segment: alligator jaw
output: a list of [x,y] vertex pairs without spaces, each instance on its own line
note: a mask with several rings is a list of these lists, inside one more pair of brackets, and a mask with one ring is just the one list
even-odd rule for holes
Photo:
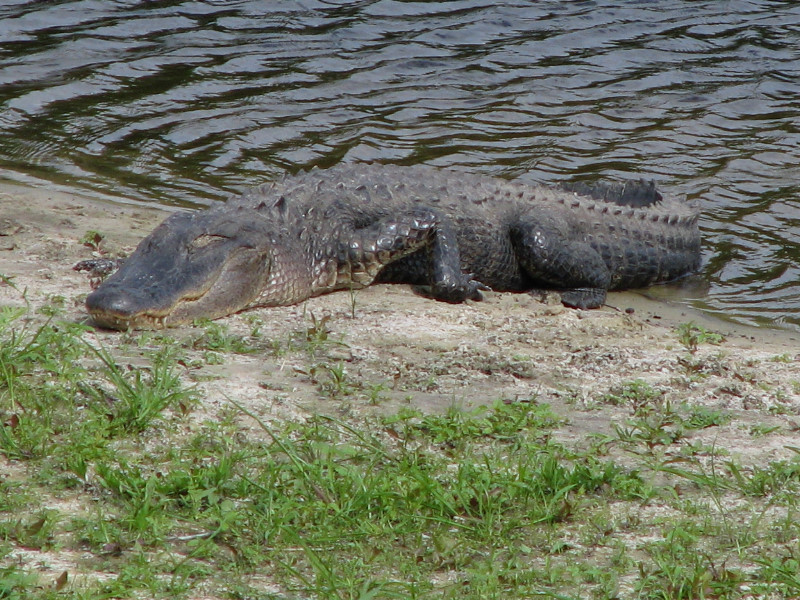
[[91,313],[94,324],[101,328],[123,331],[131,329],[161,329],[167,327],[166,321],[166,317],[158,317],[145,314],[141,314],[134,317],[115,315],[108,312],[98,312]]
[[99,288],[90,294],[86,300],[87,309],[94,323],[101,328],[125,331],[131,329],[143,329],[154,330],[182,324],[193,319],[188,317],[182,320],[179,315],[182,312],[191,313],[184,308],[195,302],[199,301],[211,286],[208,286],[202,293],[192,298],[181,298],[171,306],[158,310],[139,309],[137,305],[140,301],[130,294],[125,294],[113,287],[109,288]]
[[117,312],[107,307],[93,306],[87,297],[87,309],[91,316],[93,323],[100,328],[124,331],[135,329],[156,330],[179,325],[190,320],[181,321],[170,317],[170,312],[160,314],[145,312]]

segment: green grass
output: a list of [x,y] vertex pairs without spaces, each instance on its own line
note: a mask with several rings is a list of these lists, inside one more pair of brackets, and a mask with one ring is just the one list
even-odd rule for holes
[[[7,471],[0,475],[0,598],[224,598],[228,599],[517,598],[720,598],[789,597],[800,593],[800,528],[796,521],[800,474],[800,457],[747,467],[719,448],[690,440],[696,433],[726,426],[733,417],[720,411],[668,401],[666,391],[637,379],[610,390],[597,401],[629,415],[599,441],[568,434],[569,422],[533,398],[514,402],[492,399],[482,408],[431,415],[409,408],[386,415],[339,418],[314,414],[303,422],[267,422],[235,397],[216,413],[200,418],[198,393],[185,376],[188,352],[251,353],[251,343],[208,323],[188,344],[149,334],[120,351],[88,344],[88,330],[73,324],[31,317],[24,309],[0,309],[0,462]],[[380,389],[348,372],[341,362],[320,363],[323,348],[331,342],[325,318],[279,346],[318,367],[320,398],[340,397],[355,389]],[[67,571],[43,575],[37,566],[43,554],[69,557]]]

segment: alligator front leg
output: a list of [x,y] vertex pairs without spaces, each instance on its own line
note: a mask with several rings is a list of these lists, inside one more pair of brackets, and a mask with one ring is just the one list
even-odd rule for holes
[[511,237],[519,262],[527,274],[538,284],[554,288],[561,291],[562,303],[567,306],[584,309],[601,307],[605,302],[607,291],[611,283],[611,274],[602,256],[586,241],[570,240],[554,226],[550,226],[532,220],[511,229]]
[[449,219],[437,211],[422,207],[416,207],[403,214],[382,218],[365,227],[353,231],[340,259],[339,276],[361,285],[368,285],[374,281],[418,284],[425,286],[432,297],[446,302],[459,303],[469,299],[482,300],[481,290],[488,288],[461,271],[460,254],[454,226]]

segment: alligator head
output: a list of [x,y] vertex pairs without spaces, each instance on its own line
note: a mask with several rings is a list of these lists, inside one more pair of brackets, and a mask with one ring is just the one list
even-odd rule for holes
[[147,236],[120,268],[86,298],[87,309],[98,326],[115,329],[143,328],[150,329],[182,324],[199,317],[216,318],[237,312],[253,304],[258,298],[269,279],[276,240],[276,226],[257,210],[244,207],[231,211],[221,207],[193,213],[173,214]]

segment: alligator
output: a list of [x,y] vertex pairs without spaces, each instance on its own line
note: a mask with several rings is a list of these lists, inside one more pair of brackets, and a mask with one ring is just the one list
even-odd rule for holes
[[603,306],[607,290],[637,288],[682,277],[698,268],[701,259],[697,209],[689,203],[665,197],[652,184],[644,181],[557,189],[424,166],[409,167],[371,164],[352,164],[287,176],[201,211],[174,213],[145,238],[115,272],[86,297],[86,308],[98,326],[115,329],[156,328],[184,324],[198,318],[214,319],[251,308],[294,304],[327,292],[362,288],[376,282],[406,283],[419,286],[432,298],[453,303],[482,299],[482,291],[560,290],[563,305],[583,309]]

